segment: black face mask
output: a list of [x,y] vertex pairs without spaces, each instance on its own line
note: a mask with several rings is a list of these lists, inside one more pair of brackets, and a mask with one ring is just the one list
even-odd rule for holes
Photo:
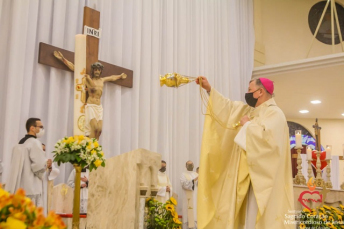
[[252,107],[255,107],[258,100],[258,98],[254,98],[253,95],[253,93],[259,90],[261,88],[257,89],[256,91],[250,93],[246,93],[245,95],[245,99],[247,104]]
[[160,167],[162,168],[158,171],[162,172],[165,172],[166,171],[166,167]]

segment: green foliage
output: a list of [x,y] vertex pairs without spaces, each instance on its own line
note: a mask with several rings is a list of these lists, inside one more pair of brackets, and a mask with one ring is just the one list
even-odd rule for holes
[[153,198],[148,198],[146,201],[146,208],[148,209],[148,213],[146,217],[147,229],[181,229],[181,223],[178,218],[178,214],[175,209],[177,202],[172,196],[166,203],[162,203],[158,201]]

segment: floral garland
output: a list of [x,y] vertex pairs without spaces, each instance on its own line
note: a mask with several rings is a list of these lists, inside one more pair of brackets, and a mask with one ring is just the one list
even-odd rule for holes
[[325,205],[321,207],[316,209],[312,209],[310,210],[306,208],[301,212],[300,219],[300,223],[299,228],[302,229],[314,228],[315,229],[322,228],[339,229],[344,228],[344,220],[343,222],[344,214],[344,206],[342,205],[341,204],[339,208],[332,207]]
[[2,189],[0,184],[0,228],[7,229],[65,229],[66,227],[64,223],[60,217],[53,212],[49,212],[48,216],[46,218],[43,214],[43,208],[37,208],[29,198],[25,196],[25,190],[20,189],[14,194],[10,194],[6,191]]
[[83,168],[89,166],[90,171],[96,169],[100,166],[105,167],[105,160],[104,154],[101,147],[98,142],[95,138],[89,138],[82,135],[71,137],[66,137],[58,141],[55,145],[55,151],[53,151],[54,155],[54,161],[58,163],[59,166],[62,163],[67,163],[69,162],[73,164],[78,164]]
[[162,203],[153,198],[148,198],[146,201],[146,207],[148,208],[148,212],[146,220],[147,225],[147,229],[181,229],[181,225],[182,223],[178,218],[178,214],[176,210],[175,209],[176,204],[177,206],[177,201],[172,197],[164,204]]

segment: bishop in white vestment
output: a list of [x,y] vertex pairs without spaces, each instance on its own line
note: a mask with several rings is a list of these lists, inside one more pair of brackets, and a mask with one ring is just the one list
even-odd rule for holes
[[193,171],[194,167],[193,162],[189,160],[186,164],[187,171],[183,172],[180,178],[180,180],[182,187],[183,191],[182,198],[182,208],[183,222],[184,228],[191,228],[196,229],[197,227],[197,197],[198,177],[198,173],[197,173]]
[[[265,78],[254,79],[250,82],[248,91],[245,95],[246,104],[240,101],[233,101],[224,97],[209,84],[206,78],[202,76],[202,86],[210,94],[208,106],[208,114],[205,118],[200,165],[200,181],[198,189],[198,226],[203,229],[240,229],[295,228],[294,220],[284,219],[289,212],[294,210],[293,185],[291,171],[291,164],[288,127],[285,116],[272,97],[274,90],[273,82]],[[195,83],[199,83],[200,77]]]

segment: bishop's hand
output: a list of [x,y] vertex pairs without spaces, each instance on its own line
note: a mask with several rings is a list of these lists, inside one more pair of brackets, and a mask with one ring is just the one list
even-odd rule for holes
[[250,121],[250,118],[246,115],[242,117],[240,121],[240,123],[242,126],[245,125],[246,122]]
[[208,92],[210,92],[211,88],[211,86],[208,81],[206,77],[202,76],[200,76],[195,80],[196,84],[200,84],[200,80],[202,83],[202,88],[203,88]]

